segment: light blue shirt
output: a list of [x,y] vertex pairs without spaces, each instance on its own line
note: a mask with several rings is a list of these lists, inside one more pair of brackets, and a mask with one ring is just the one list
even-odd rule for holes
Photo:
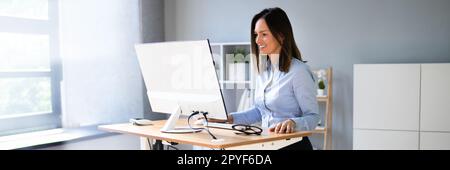
[[295,131],[309,131],[315,129],[320,119],[318,112],[318,105],[316,97],[316,87],[313,75],[309,67],[309,66],[297,59],[293,58],[291,64],[289,71],[287,73],[279,71],[279,69],[271,69],[271,66],[258,75],[256,79],[254,106],[247,110],[242,112],[237,112],[231,113],[234,120],[233,124],[252,124],[260,122],[262,127],[266,128],[274,126],[279,123],[291,118],[296,124]]

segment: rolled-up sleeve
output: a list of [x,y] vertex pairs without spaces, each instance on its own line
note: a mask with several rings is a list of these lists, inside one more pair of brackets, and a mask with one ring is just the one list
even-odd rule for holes
[[301,71],[293,77],[293,89],[295,97],[303,114],[301,117],[290,118],[296,123],[296,131],[310,131],[315,129],[320,119],[318,112],[318,105],[316,97],[316,87],[314,79],[310,71],[306,69],[300,69]]
[[253,106],[253,107],[241,112],[234,112],[230,114],[233,116],[234,124],[251,124],[256,123],[261,121],[261,114],[258,108],[257,108]]

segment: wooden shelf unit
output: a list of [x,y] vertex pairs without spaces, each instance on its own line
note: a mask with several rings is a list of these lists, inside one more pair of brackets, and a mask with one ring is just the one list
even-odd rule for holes
[[250,52],[250,42],[227,42],[225,43],[211,43],[211,49],[213,56],[216,71],[222,91],[226,107],[228,112],[233,112],[238,111],[239,103],[236,101],[240,101],[240,97],[241,97],[245,90],[254,88],[253,86],[254,82],[252,70],[253,60],[249,59],[248,67],[245,67],[245,79],[236,80],[230,79],[229,71],[231,62],[232,62],[228,56],[229,54],[233,55],[233,52],[237,49],[244,49],[248,52]]
[[321,124],[323,124],[324,125],[317,126],[315,130],[314,129],[313,134],[322,134],[324,135],[323,140],[323,150],[331,150],[332,142],[332,90],[332,68],[330,67],[326,69],[326,77],[327,81],[326,92],[326,96],[317,96],[317,101],[320,103],[325,103],[325,111],[324,116],[325,122]]

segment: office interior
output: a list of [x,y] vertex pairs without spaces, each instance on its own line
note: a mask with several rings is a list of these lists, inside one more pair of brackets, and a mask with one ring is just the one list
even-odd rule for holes
[[[174,41],[208,40],[212,43],[250,42],[250,23],[253,16],[264,8],[279,7],[286,11],[292,24],[295,40],[308,65],[315,69],[333,68],[332,111],[332,137],[329,150],[377,149],[450,149],[450,127],[443,122],[450,120],[450,112],[438,113],[439,119],[435,121],[425,116],[425,108],[441,110],[450,109],[443,100],[450,99],[448,69],[450,61],[450,1],[446,0],[319,0],[245,0],[42,0],[30,2],[11,0],[0,2],[0,42],[5,50],[0,51],[0,149],[75,150],[137,150],[144,149],[139,136],[109,132],[98,129],[99,125],[125,123],[131,118],[144,118],[152,120],[163,120],[169,118],[167,114],[152,112],[147,96],[135,50],[134,44]],[[426,91],[424,82],[427,74],[432,76],[437,74],[441,89]],[[315,149],[323,149],[323,135],[313,134],[310,139]],[[200,149],[190,145],[178,144],[177,149]],[[386,92],[384,96],[378,96],[372,90]],[[401,112],[403,115],[386,115],[392,112]],[[239,102],[239,95],[233,97],[235,104]],[[400,90],[382,90],[394,86]],[[437,67],[441,72],[426,71]],[[442,108],[435,108],[434,103],[441,103]],[[319,109],[322,113],[325,106],[319,103]],[[376,96],[367,100],[367,93]],[[399,97],[395,93],[412,95]],[[403,126],[403,120],[413,123]],[[355,114],[355,110],[367,111]],[[373,82],[371,86],[363,82]]]

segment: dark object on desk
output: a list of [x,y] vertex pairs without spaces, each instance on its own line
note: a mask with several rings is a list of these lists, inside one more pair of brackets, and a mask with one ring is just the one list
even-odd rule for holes
[[237,134],[242,135],[240,134],[247,135],[261,135],[262,131],[263,131],[260,127],[249,125],[239,124],[237,124],[232,126],[233,130],[237,131],[239,131],[234,133]]
[[204,126],[214,128],[224,129],[229,130],[231,130],[238,131],[234,133],[236,134],[243,135],[261,135],[262,131],[263,131],[260,127],[256,126],[249,125],[243,124],[237,124],[219,123],[210,123],[206,124],[205,122]]

